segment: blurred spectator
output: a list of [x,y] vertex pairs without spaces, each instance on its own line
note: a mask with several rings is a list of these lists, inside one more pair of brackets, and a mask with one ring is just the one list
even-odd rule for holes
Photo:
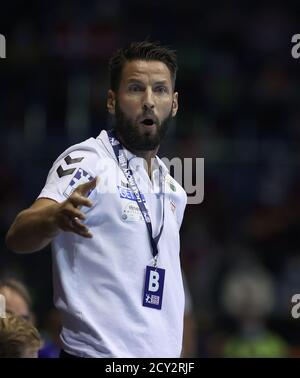
[[243,266],[230,272],[225,279],[224,283],[222,296],[223,304],[228,314],[236,320],[237,332],[229,337],[224,343],[223,352],[223,357],[286,357],[288,354],[288,346],[281,336],[278,335],[267,327],[266,320],[267,315],[271,312],[274,302],[274,291],[272,279],[262,267],[253,265],[255,266]]
[[0,318],[0,358],[37,358],[39,350],[42,344],[41,338],[37,330],[30,322],[19,316],[9,313],[7,313],[5,318]]
[[29,292],[23,283],[13,278],[9,278],[0,280],[0,293],[5,297],[6,301],[6,312],[12,313],[29,321],[33,323],[33,314],[31,310],[31,305],[32,305],[30,296]]
[[[34,325],[35,323],[35,317],[32,311],[32,302],[29,291],[22,282],[14,278],[3,278],[0,282],[0,293],[5,297],[6,303],[6,309],[7,313],[14,314],[28,321]],[[43,338],[44,342],[42,347],[39,352],[39,357],[48,358],[54,358],[58,357],[60,349],[59,337],[58,337],[60,330],[60,319],[56,313],[55,309],[46,316],[45,329],[43,333]]]

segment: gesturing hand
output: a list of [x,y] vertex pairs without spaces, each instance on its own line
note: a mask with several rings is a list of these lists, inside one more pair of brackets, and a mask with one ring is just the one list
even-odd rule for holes
[[73,232],[81,236],[88,238],[92,238],[92,235],[87,227],[79,220],[84,221],[86,218],[84,214],[79,210],[83,206],[92,207],[92,203],[87,197],[89,191],[95,188],[99,177],[95,177],[94,179],[86,183],[79,185],[70,196],[67,200],[59,204],[55,213],[55,221],[58,227],[64,231]]

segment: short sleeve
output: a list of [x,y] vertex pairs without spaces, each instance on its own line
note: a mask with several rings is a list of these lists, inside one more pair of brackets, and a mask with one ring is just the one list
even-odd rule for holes
[[59,203],[64,201],[70,196],[77,186],[93,179],[96,175],[96,168],[99,155],[95,149],[85,145],[79,144],[69,148],[62,154],[57,159],[50,170],[45,185],[38,198],[49,198],[54,200]]

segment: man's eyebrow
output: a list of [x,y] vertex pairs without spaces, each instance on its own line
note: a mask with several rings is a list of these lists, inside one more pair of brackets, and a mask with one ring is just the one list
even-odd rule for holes
[[143,83],[141,80],[133,78],[131,78],[127,80],[127,83]]
[[[144,84],[142,80],[133,78],[129,78],[127,81],[128,84],[133,83],[135,83]],[[168,85],[168,81],[166,80],[161,80],[154,82],[154,85]]]
[[155,85],[168,85],[168,81],[166,80],[163,80],[155,82]]

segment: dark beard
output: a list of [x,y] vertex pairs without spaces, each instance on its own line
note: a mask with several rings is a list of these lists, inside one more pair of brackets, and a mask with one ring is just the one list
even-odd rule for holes
[[125,116],[123,112],[117,102],[115,112],[116,120],[115,131],[121,138],[122,143],[130,150],[137,151],[150,151],[156,149],[160,144],[163,139],[167,133],[168,127],[172,118],[172,109],[168,116],[157,126],[157,130],[155,134],[149,133],[140,134],[138,126],[139,125],[135,125],[133,121]]

